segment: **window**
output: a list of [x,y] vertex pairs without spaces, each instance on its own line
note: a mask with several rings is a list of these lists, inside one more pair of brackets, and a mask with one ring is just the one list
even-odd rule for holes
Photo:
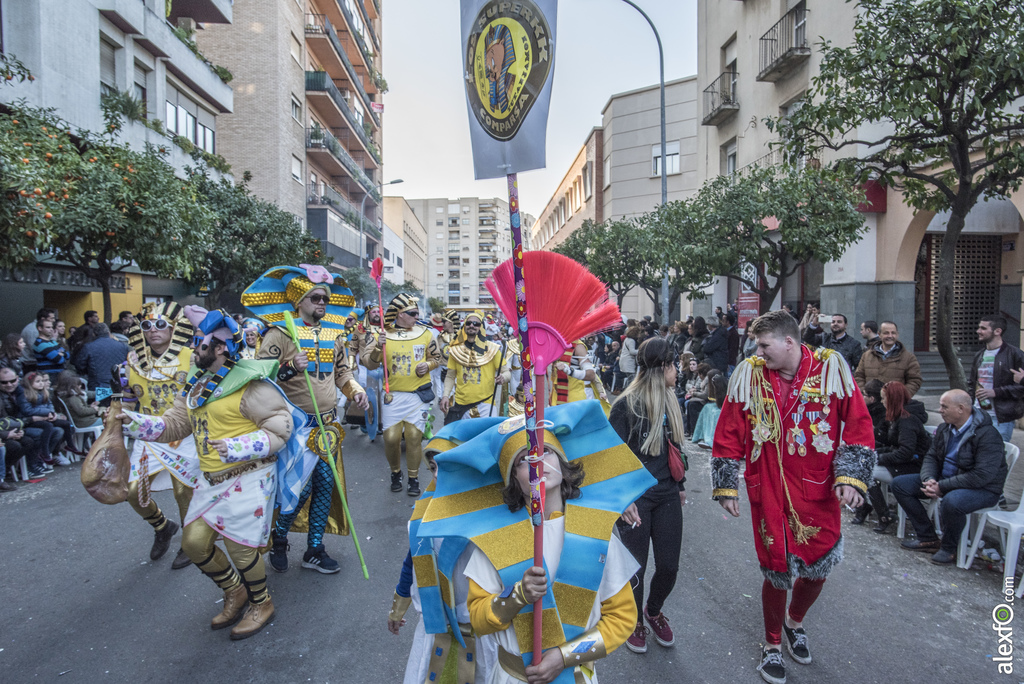
[[590,199],[592,192],[592,183],[593,165],[591,162],[587,162],[584,166],[582,174],[583,194],[585,199]]
[[722,174],[727,175],[731,175],[735,173],[737,169],[737,145],[735,139],[722,147]]
[[177,110],[177,131],[178,135],[185,137],[196,144],[196,119],[193,113],[188,110],[185,106],[179,103]]
[[141,65],[136,62],[134,70],[134,84],[133,93],[135,98],[141,102],[146,113],[146,118],[148,118],[148,100],[147,96],[148,90],[147,86],[148,78],[148,71]]
[[604,187],[608,187],[611,183],[611,156],[604,158],[603,180],[604,182]]
[[462,225],[468,225],[470,224],[470,220],[465,218],[463,218],[462,221]]
[[462,212],[463,214],[467,214],[471,212],[471,207],[469,206],[462,206]]
[[196,144],[202,148],[203,150],[212,154],[215,153],[215,132],[210,128],[202,124],[197,124],[197,137]]
[[396,257],[396,263],[399,268],[403,267],[403,259],[400,257]]
[[444,239],[444,234],[442,233],[437,233],[436,235],[436,239],[440,240]]
[[445,213],[444,212],[444,208],[440,206],[439,206],[435,208],[435,212],[439,214]]
[[390,252],[387,248],[383,248],[383,258],[386,260],[390,261],[391,259]]
[[453,218],[449,218],[449,227],[458,227],[459,225],[459,218],[455,217],[451,217]]
[[301,123],[302,119],[302,105],[300,101],[293,95],[291,98],[291,112],[292,118],[296,121]]
[[[666,174],[674,174],[679,173],[679,141],[673,142],[666,142],[666,155],[667,161],[666,170]],[[660,176],[661,172],[660,160],[661,148],[660,143],[656,145],[652,145],[652,176]]]
[[458,214],[460,210],[460,205],[456,203],[449,203],[447,209],[449,214]]
[[302,55],[302,45],[294,34],[291,35],[290,53],[294,60],[301,65],[302,63],[301,57]]
[[177,113],[177,105],[170,101],[166,101],[166,128],[171,133],[176,133],[177,131],[176,123]]
[[291,172],[292,178],[296,181],[300,183],[302,182],[302,160],[297,157],[293,155],[291,162]]
[[116,66],[115,52],[117,48],[111,43],[105,40],[101,36],[100,43],[100,74],[101,94],[106,95],[117,91]]
[[[436,226],[440,227],[444,225],[444,220],[442,219],[437,219],[435,223],[437,225]],[[439,235],[439,239],[441,237],[440,233]]]

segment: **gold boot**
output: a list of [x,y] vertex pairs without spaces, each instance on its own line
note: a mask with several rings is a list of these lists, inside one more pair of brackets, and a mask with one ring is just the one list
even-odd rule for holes
[[272,601],[269,597],[266,601],[259,604],[249,603],[242,619],[232,630],[230,636],[231,640],[240,640],[253,636],[265,627],[274,616],[275,610]]
[[240,583],[236,588],[224,591],[224,606],[222,612],[213,618],[211,625],[211,629],[216,630],[225,628],[231,626],[239,620],[248,601],[248,597],[245,585]]

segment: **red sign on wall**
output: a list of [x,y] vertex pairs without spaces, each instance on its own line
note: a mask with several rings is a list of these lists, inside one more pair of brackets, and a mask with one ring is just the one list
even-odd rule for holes
[[[741,281],[739,295],[737,299],[737,307],[738,311],[737,322],[738,327],[746,329],[748,323],[759,315],[760,296],[751,290],[749,285]],[[744,279],[755,282],[759,282],[759,275],[756,266],[745,262],[741,267],[741,274]]]

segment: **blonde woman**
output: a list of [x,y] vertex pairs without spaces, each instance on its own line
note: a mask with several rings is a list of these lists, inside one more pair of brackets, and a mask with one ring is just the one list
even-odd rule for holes
[[[673,348],[664,339],[656,337],[643,342],[637,351],[637,375],[612,407],[609,421],[616,432],[658,482],[626,510],[619,523],[621,540],[641,565],[632,583],[638,618],[635,630],[625,644],[634,653],[646,653],[646,636],[652,630],[657,643],[666,647],[674,645],[674,635],[661,609],[676,581],[681,546],[682,506],[686,500],[684,466],[680,456],[684,430],[683,419],[674,392],[676,377]],[[649,549],[653,545],[655,567],[646,606],[643,606],[645,574]],[[643,625],[645,618],[651,629]]]

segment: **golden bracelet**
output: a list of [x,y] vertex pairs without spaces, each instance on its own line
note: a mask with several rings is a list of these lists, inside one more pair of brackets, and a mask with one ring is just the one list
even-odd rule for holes
[[394,595],[392,606],[388,617],[389,621],[400,622],[408,610],[412,602],[411,597],[403,597],[396,593]]
[[492,598],[492,611],[502,624],[509,624],[512,620],[522,609],[528,605],[522,586],[522,582],[516,582],[512,590],[507,597],[496,595]]
[[582,634],[578,637],[559,646],[565,668],[568,669],[603,658],[607,655],[606,649],[602,634],[597,627],[593,627]]

